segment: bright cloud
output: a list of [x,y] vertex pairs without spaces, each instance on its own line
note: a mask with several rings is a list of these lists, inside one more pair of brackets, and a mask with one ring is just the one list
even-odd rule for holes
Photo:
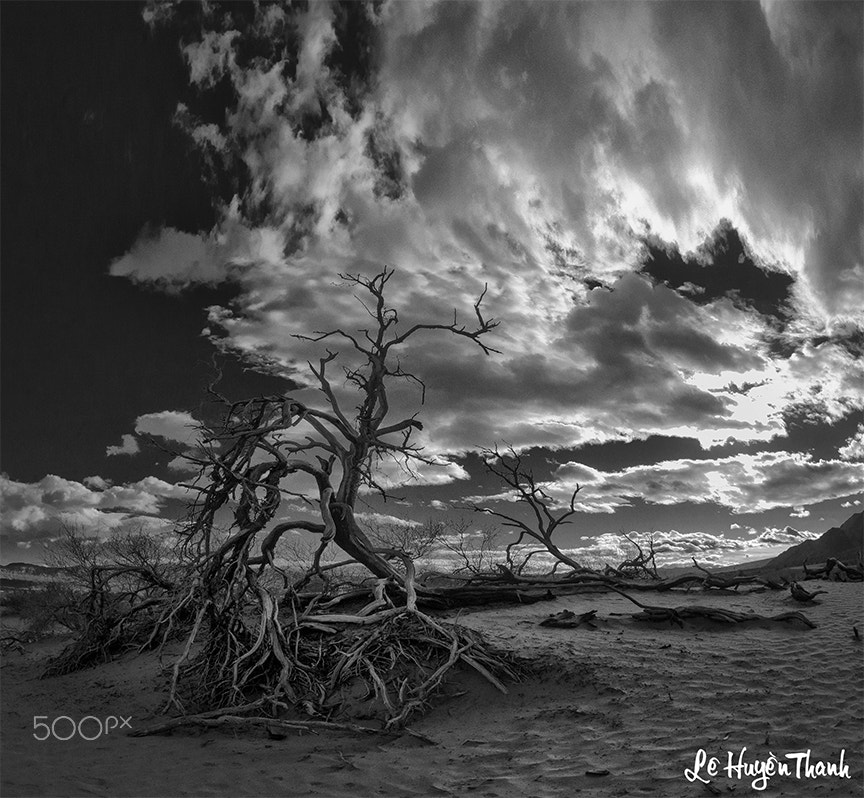
[[146,414],[138,417],[135,423],[135,432],[140,435],[150,435],[170,441],[191,445],[199,439],[197,429],[199,424],[193,416],[185,411],[167,410],[165,411]]
[[859,461],[864,460],[864,424],[860,424],[855,434],[848,440],[844,446],[840,448],[838,454],[842,459],[852,461]]
[[123,434],[120,445],[106,447],[106,454],[110,456],[139,454],[140,450],[139,437],[152,437],[175,444],[183,444],[179,448],[181,452],[167,464],[171,470],[190,473],[197,470],[197,466],[186,458],[184,454],[194,453],[199,440],[199,423],[192,415],[185,411],[167,410],[138,416],[135,423],[135,434]]
[[192,283],[216,283],[225,279],[226,274],[218,241],[168,228],[159,231],[145,230],[128,253],[111,264],[110,273],[115,276],[127,277],[135,282],[155,282],[170,290],[176,290]]
[[[723,535],[673,530],[658,530],[649,535],[634,532],[629,533],[647,552],[649,541],[653,541],[657,564],[663,566],[691,565],[694,558],[702,565],[722,565],[769,557],[790,546],[819,537],[818,533],[797,530],[788,526],[783,529],[765,528],[762,532],[744,539]],[[615,565],[636,555],[636,548],[622,534],[606,533],[589,539],[586,545],[574,551],[574,556]]]
[[355,518],[362,523],[375,528],[383,526],[406,527],[418,527],[423,525],[419,522],[410,520],[391,515],[374,512],[359,512],[355,514]]
[[121,439],[121,444],[106,447],[106,456],[131,455],[139,453],[140,449],[138,442],[134,435],[128,434],[124,434]]
[[84,484],[50,474],[36,483],[22,483],[11,480],[5,476],[0,476],[0,495],[3,504],[0,513],[0,530],[5,541],[50,539],[58,536],[61,526],[65,524],[91,534],[104,534],[119,529],[158,528],[170,526],[171,522],[160,516],[168,500],[187,501],[190,495],[189,490],[153,477],[122,485],[113,485],[99,478],[89,477]]

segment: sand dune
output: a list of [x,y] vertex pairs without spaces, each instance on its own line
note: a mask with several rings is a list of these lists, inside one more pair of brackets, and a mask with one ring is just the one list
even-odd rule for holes
[[[547,603],[463,613],[458,620],[534,662],[539,672],[502,695],[486,683],[467,677],[447,690],[467,694],[447,698],[413,726],[436,742],[430,746],[410,737],[357,739],[344,734],[291,736],[279,741],[260,733],[177,731],[166,737],[131,738],[117,733],[92,741],[35,741],[32,716],[130,715],[132,726],[147,726],[165,693],[154,656],[132,658],[51,680],[36,679],[44,648],[5,656],[2,672],[2,796],[16,796],[437,796],[699,796],[712,794],[780,796],[860,796],[864,774],[864,662],[861,642],[852,635],[853,623],[864,633],[864,585],[826,583],[821,603],[802,609],[819,627],[811,630],[799,624],[750,624],[726,628],[691,623],[683,629],[637,623],[622,615],[637,609],[620,596],[575,596]],[[763,792],[752,789],[750,778],[720,771],[709,787],[684,778],[700,748],[722,760],[746,747],[746,762],[810,749],[812,760],[837,762],[843,749],[850,778],[795,779],[794,775],[774,777]],[[651,602],[675,607],[686,602],[770,615],[801,607],[780,591],[737,595],[652,595]],[[536,625],[550,612],[567,608],[579,613],[595,607],[601,619],[597,628],[555,629]]]

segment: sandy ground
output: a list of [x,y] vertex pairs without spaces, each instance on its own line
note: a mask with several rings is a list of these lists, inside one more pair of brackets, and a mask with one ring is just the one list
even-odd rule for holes
[[[37,679],[45,648],[5,656],[2,667],[2,723],[1,796],[365,796],[657,796],[861,796],[864,790],[864,649],[851,630],[854,623],[864,635],[864,584],[819,584],[829,591],[817,606],[794,605],[786,592],[733,595],[642,594],[642,600],[672,606],[689,603],[770,614],[801,608],[819,627],[811,630],[797,624],[674,627],[649,625],[614,615],[637,609],[620,596],[581,595],[522,607],[509,607],[461,614],[459,622],[484,631],[490,638],[539,662],[543,671],[501,695],[485,682],[471,680],[450,689],[470,687],[467,694],[448,698],[412,726],[437,742],[431,746],[409,737],[356,739],[348,735],[303,735],[275,741],[260,732],[178,731],[163,737],[132,738],[116,732],[92,741],[34,740],[33,716],[129,716],[133,727],[147,726],[164,695],[164,684],[153,657],[132,658],[52,680]],[[726,771],[730,751],[735,765],[743,747],[743,762],[753,765],[773,754],[791,766],[790,775],[774,776],[763,791],[752,788],[753,777]],[[784,755],[810,749],[811,761],[838,762],[842,750],[850,777],[795,778],[795,762]],[[567,608],[579,613],[594,608],[602,619],[597,629],[551,629],[536,624],[549,613]],[[712,784],[686,780],[685,769],[693,769],[699,749],[720,760],[716,777],[700,771]],[[99,728],[88,720],[85,733],[91,737]],[[64,737],[70,727],[65,720],[57,728]]]

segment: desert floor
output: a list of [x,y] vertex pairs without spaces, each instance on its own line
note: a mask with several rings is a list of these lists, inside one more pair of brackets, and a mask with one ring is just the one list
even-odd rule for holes
[[[478,679],[451,685],[451,695],[412,726],[435,741],[434,746],[406,736],[396,739],[308,734],[275,741],[262,732],[176,731],[169,736],[132,738],[118,732],[92,740],[34,740],[33,716],[131,716],[132,727],[148,726],[164,697],[164,679],[153,656],[130,658],[51,680],[37,678],[48,646],[5,655],[2,666],[2,790],[2,797],[31,796],[481,796],[704,796],[708,795],[859,796],[864,793],[864,650],[852,631],[855,624],[864,636],[864,584],[818,583],[829,592],[812,606],[795,605],[786,591],[744,594],[641,594],[641,600],[668,606],[699,604],[770,615],[794,609],[804,611],[819,627],[811,630],[795,622],[726,627],[693,622],[683,628],[651,625],[613,614],[638,610],[620,595],[577,595],[531,605],[462,613],[458,620],[536,662],[542,671],[502,694]],[[749,765],[773,755],[791,764],[791,775],[772,777],[765,790],[754,790],[751,777],[725,771],[730,751],[736,764],[741,748]],[[795,778],[794,762],[783,755],[809,750],[812,759],[837,763],[842,749],[850,777]],[[537,626],[546,615],[566,608],[577,612],[598,609],[599,628],[557,629]],[[685,769],[693,769],[699,748],[721,761],[710,785],[685,779]]]

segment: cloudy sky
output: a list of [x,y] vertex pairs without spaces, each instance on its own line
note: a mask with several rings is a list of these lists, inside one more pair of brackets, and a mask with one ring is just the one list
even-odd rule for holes
[[[560,544],[616,557],[620,531],[654,534],[669,562],[694,555],[708,563],[764,557],[843,521],[860,507],[864,470],[864,290],[862,177],[862,4],[765,2],[310,3],[305,11],[267,5],[3,4],[2,558],[38,560],[64,521],[102,536],[138,526],[159,529],[182,511],[187,475],[174,455],[192,445],[215,355],[224,372],[222,390],[236,397],[306,385],[305,362],[316,350],[291,335],[336,327],[363,329],[367,318],[339,273],[373,274],[386,264],[396,268],[388,296],[404,324],[472,317],[472,304],[485,287],[484,309],[501,323],[488,340],[492,356],[458,338],[418,337],[402,357],[427,384],[422,444],[443,463],[407,483],[392,472],[395,498],[385,504],[368,496],[362,511],[417,522],[450,518],[468,501],[508,510],[510,497],[484,472],[478,450],[498,444],[522,451],[551,495],[563,499],[579,484],[580,510]],[[420,395],[400,389],[393,402],[414,409]]]

